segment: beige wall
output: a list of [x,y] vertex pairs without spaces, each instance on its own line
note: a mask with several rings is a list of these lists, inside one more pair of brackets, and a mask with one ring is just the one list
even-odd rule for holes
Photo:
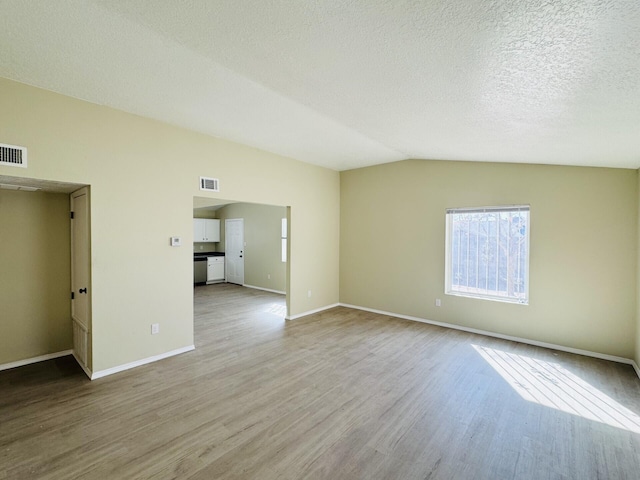
[[[529,165],[426,161],[405,161],[341,173],[340,298],[341,302],[596,352],[632,358],[635,346],[638,204],[637,172],[632,170]],[[531,204],[530,269],[530,304],[526,306],[444,295],[445,209],[449,207],[489,206],[487,205]],[[442,298],[442,307],[435,307],[435,298]]]
[[[637,365],[640,365],[640,217],[638,220],[638,247],[637,284],[636,307],[635,343],[635,354],[634,358]],[[638,182],[638,212],[640,215],[640,170],[636,171]]]
[[217,211],[218,217],[221,221],[221,241],[218,246],[219,251],[224,251],[225,247],[224,237],[225,227],[225,219],[238,218],[244,218],[245,254],[245,284],[258,287],[284,292],[286,288],[286,263],[281,262],[281,219],[287,216],[286,208],[273,206],[242,203],[236,203],[224,207]]
[[[328,249],[337,253],[339,247],[339,174],[333,171],[100,106],[6,80],[0,80],[0,108],[5,114],[0,117],[1,142],[28,147],[29,169],[0,167],[0,174],[71,182],[91,185],[92,253],[93,369],[99,371],[192,345],[193,341],[193,296],[192,221],[194,197],[224,198],[228,200],[291,206],[292,217],[289,312],[293,315],[338,302],[338,258],[320,258],[316,252]],[[220,178],[220,194],[202,192],[197,188],[200,175]],[[182,236],[184,247],[169,247],[170,236]],[[151,336],[149,325],[160,322],[160,334]],[[311,298],[306,296],[307,289],[314,292]]]
[[71,349],[70,278],[70,241],[69,196],[65,194],[0,190],[0,290],[0,365],[43,355]]
[[216,242],[196,242],[198,243],[193,243],[193,251],[194,253],[201,252],[214,252],[218,251],[218,243]]

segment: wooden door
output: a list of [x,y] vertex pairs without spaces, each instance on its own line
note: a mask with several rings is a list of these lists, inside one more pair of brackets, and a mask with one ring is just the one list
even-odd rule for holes
[[72,216],[71,223],[71,267],[72,293],[71,308],[73,328],[74,354],[83,367],[90,368],[90,351],[91,313],[90,256],[89,189],[85,187],[71,194],[70,199]]

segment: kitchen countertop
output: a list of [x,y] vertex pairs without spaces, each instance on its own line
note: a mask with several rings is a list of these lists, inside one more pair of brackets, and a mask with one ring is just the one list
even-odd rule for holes
[[225,252],[194,252],[194,258],[199,257],[208,257],[225,256]]

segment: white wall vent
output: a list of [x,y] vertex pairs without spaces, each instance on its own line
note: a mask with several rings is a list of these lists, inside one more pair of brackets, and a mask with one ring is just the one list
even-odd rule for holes
[[219,192],[219,179],[206,177],[200,177],[200,190],[215,192]]
[[0,165],[13,166],[27,168],[27,151],[26,147],[23,147],[5,144],[0,144]]

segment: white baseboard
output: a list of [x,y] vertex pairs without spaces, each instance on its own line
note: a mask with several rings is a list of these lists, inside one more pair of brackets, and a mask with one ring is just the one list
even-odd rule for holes
[[330,309],[340,306],[339,302],[338,303],[333,304],[322,307],[291,316],[289,316],[285,317],[285,320],[293,320],[313,314],[321,312]]
[[269,292],[284,295],[286,295],[286,292],[277,290],[271,289],[255,286],[244,284],[243,287]]
[[483,330],[466,327],[453,324],[429,320],[423,318],[399,314],[355,305],[340,303],[340,306],[366,311],[379,314],[438,326],[467,332],[531,345],[571,353],[612,361],[625,364],[633,365],[640,378],[640,370],[632,359],[595,352],[544,342],[519,337],[511,336]]
[[93,380],[97,379],[120,372],[140,366],[173,356],[187,352],[195,349],[194,344],[189,346],[174,350],[157,355],[114,367],[92,373],[90,378]]
[[62,351],[21,360],[0,365],[0,371],[19,367],[39,362],[57,358],[73,354],[72,350],[66,350]]
[[632,365],[635,371],[639,378],[640,378],[640,368],[634,359],[633,361],[632,359]]

